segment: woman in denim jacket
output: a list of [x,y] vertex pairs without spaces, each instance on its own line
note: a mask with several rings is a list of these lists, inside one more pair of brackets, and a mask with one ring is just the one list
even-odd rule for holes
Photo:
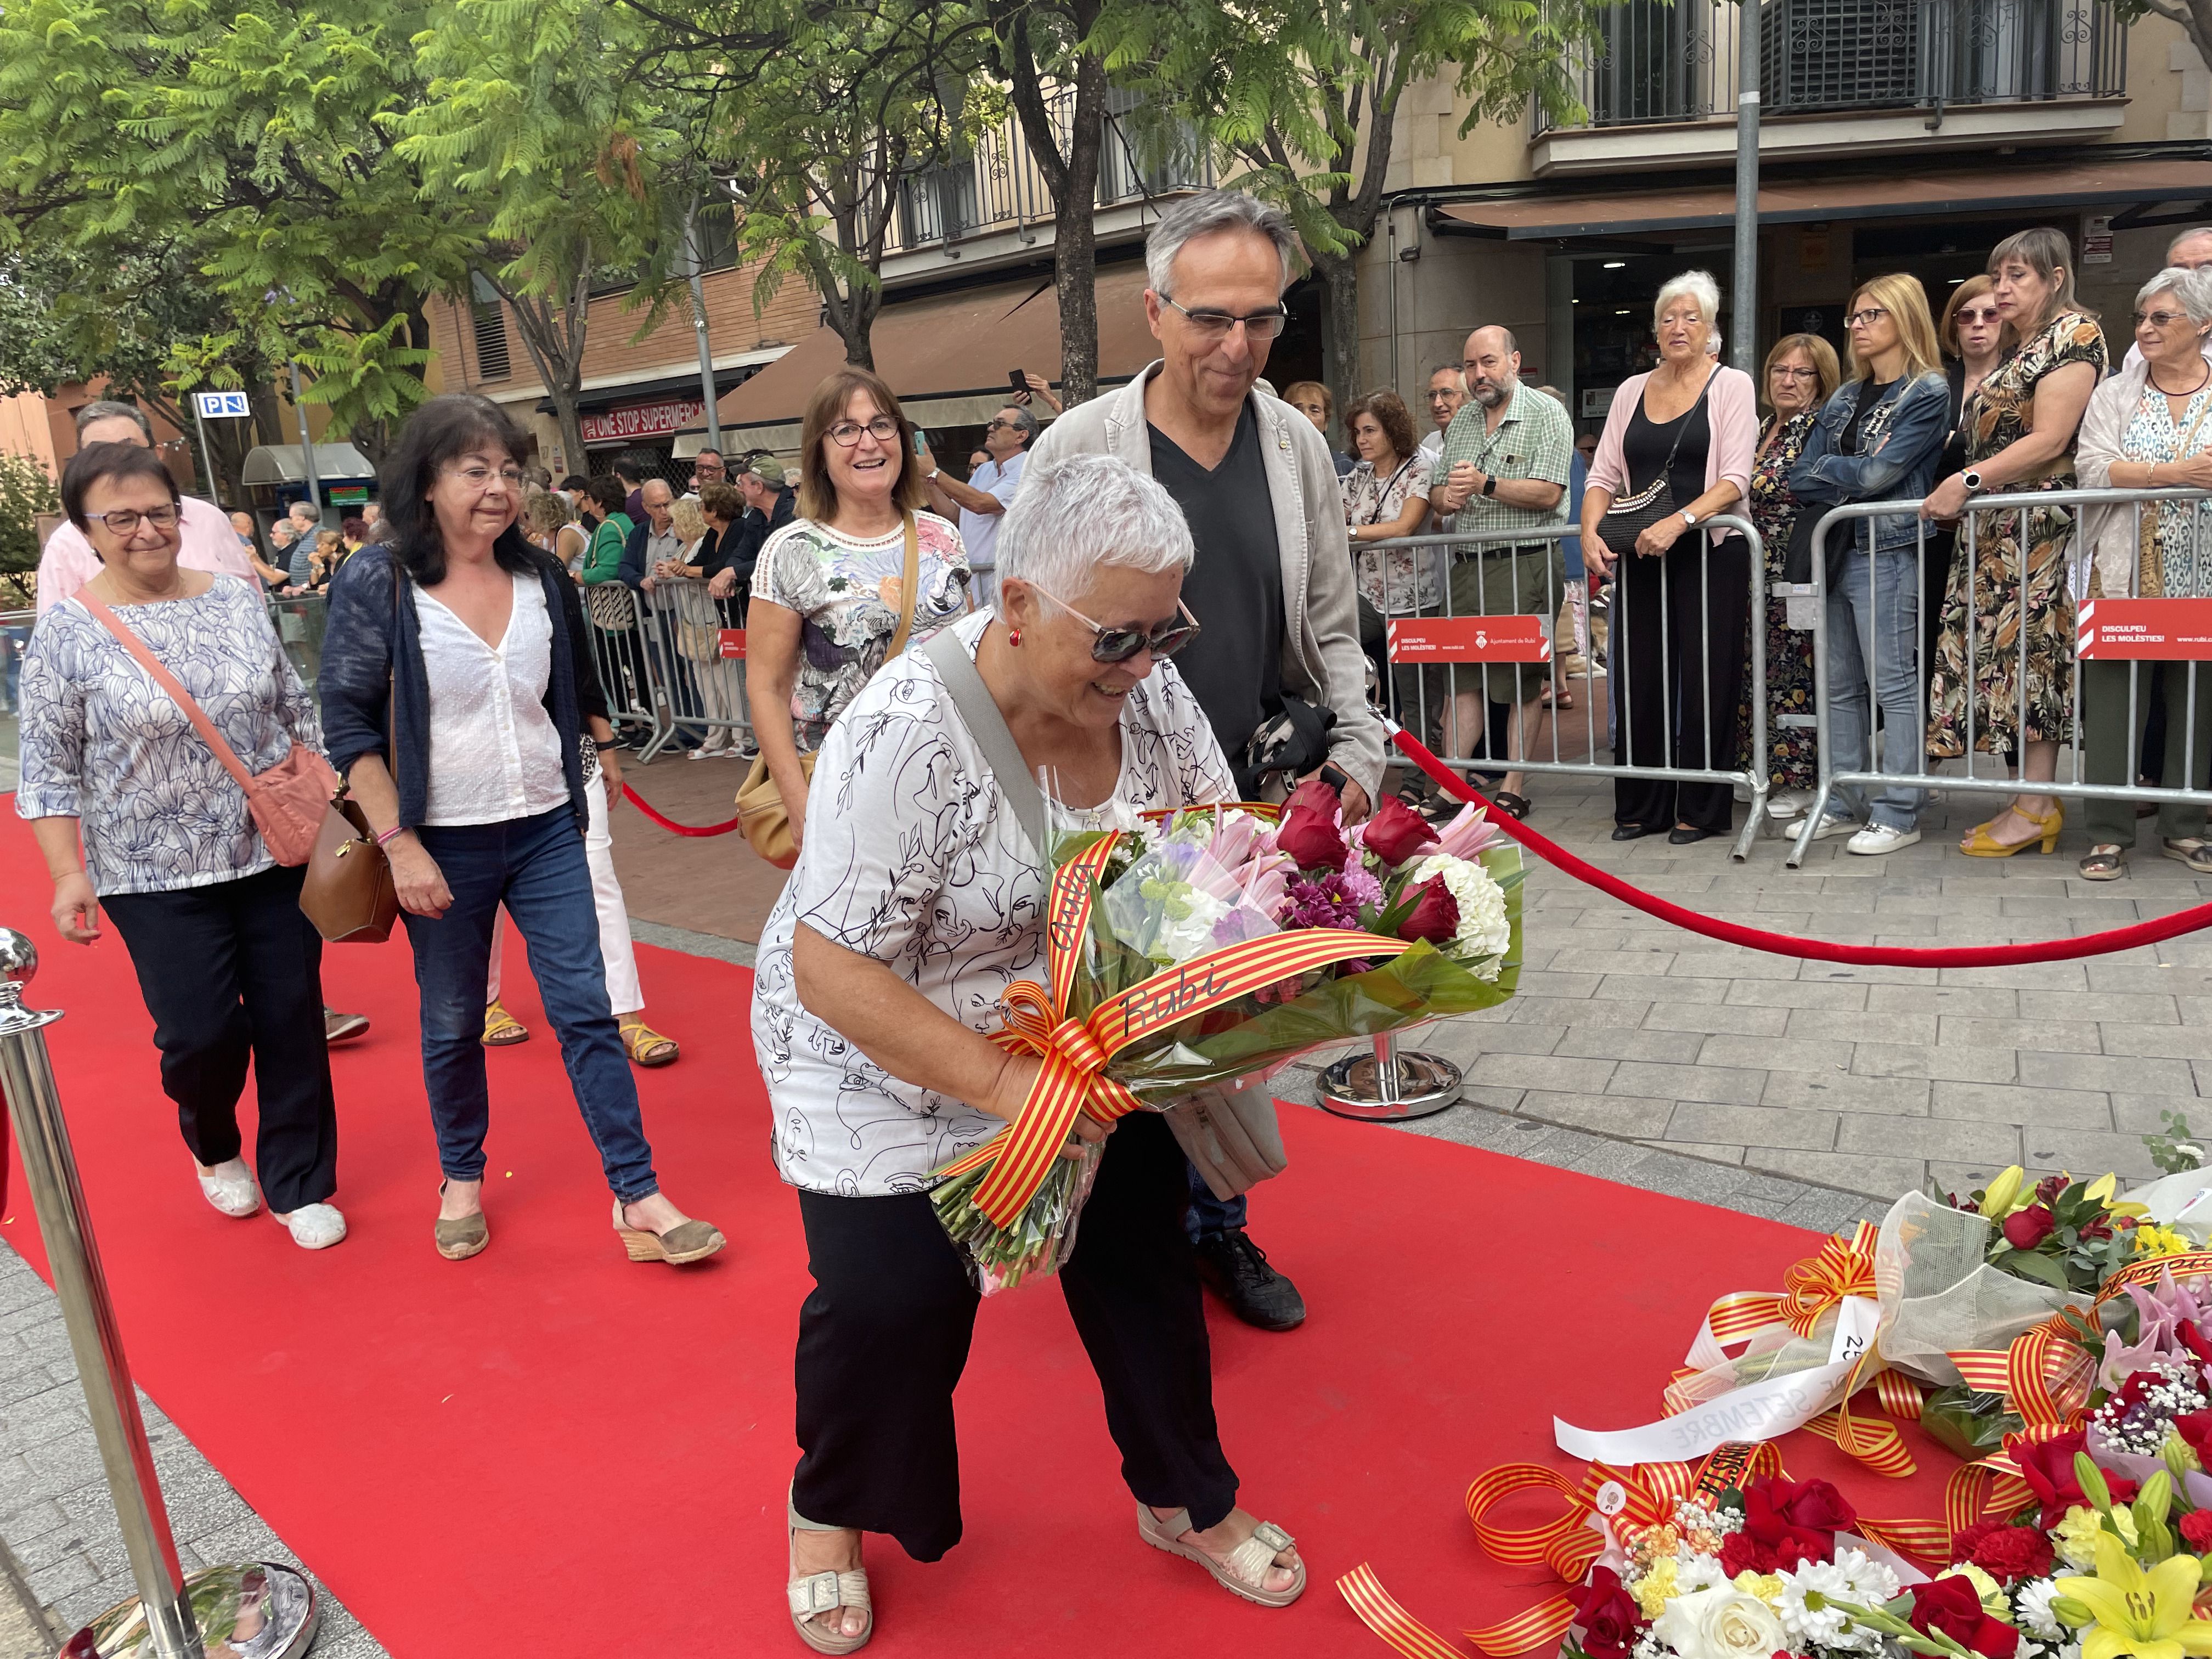
[[[1831,751],[1837,771],[1864,770],[1871,732],[1869,682],[1883,715],[1882,773],[1910,775],[1923,769],[1919,607],[1920,521],[1911,509],[1932,485],[1948,425],[1948,388],[1924,291],[1916,277],[1895,273],[1873,278],[1855,294],[1845,321],[1850,338],[1847,380],[1823,407],[1790,477],[1790,489],[1814,516],[1829,507],[1856,501],[1896,500],[1909,503],[1904,513],[1840,523],[1830,533],[1826,610]],[[1851,832],[1848,852],[1877,855],[1917,842],[1921,791],[1893,786],[1866,802],[1860,789],[1846,787],[1830,802],[1814,837]]]

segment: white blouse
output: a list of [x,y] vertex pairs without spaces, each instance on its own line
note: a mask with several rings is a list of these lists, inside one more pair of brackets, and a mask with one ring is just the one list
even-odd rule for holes
[[568,803],[559,735],[543,702],[550,681],[552,629],[542,586],[533,574],[512,574],[514,595],[509,623],[497,647],[485,643],[448,607],[418,586],[412,589],[429,693],[430,738],[427,824],[435,827],[489,823],[541,814]]
[[[798,1000],[791,963],[793,929],[801,921],[833,942],[888,964],[939,1007],[981,1032],[999,1029],[998,1002],[1015,979],[1043,977],[1044,869],[926,655],[910,649],[880,670],[829,730],[809,793],[802,856],[763,931],[751,1019],[758,1062],[775,1109],[772,1151],[784,1181],[803,1188],[855,1197],[923,1191],[928,1173],[1004,1127],[972,1106],[892,1079]],[[1137,811],[1235,799],[1230,772],[1207,720],[1175,668],[1164,663],[1131,693],[1119,718],[1123,756],[1114,799]],[[980,612],[953,625],[971,655],[991,617]],[[1086,828],[1086,814],[1054,807],[1060,828]]]

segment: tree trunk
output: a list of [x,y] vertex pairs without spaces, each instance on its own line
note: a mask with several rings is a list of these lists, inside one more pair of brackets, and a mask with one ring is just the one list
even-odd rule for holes
[[862,283],[846,295],[824,299],[829,322],[844,341],[848,364],[875,372],[876,365],[872,355],[872,328],[881,306],[880,289]]
[[1361,394],[1357,252],[1340,256],[1314,255],[1313,262],[1322,281],[1324,357],[1323,379],[1340,410]]
[[580,374],[564,377],[556,384],[549,385],[549,392],[555,406],[556,420],[560,434],[567,472],[586,473],[587,453],[580,423]]

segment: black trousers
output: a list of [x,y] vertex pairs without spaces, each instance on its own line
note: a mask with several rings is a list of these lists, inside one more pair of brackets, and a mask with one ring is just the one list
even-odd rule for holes
[[[890,1534],[916,1560],[939,1559],[963,1535],[952,1396],[968,1357],[979,1299],[963,1259],[936,1219],[927,1194],[852,1198],[801,1190],[799,1198],[816,1287],[803,1303],[796,1358],[798,1464],[793,1498],[799,1513],[817,1522]],[[1180,1218],[1188,1195],[1185,1158],[1162,1117],[1141,1112],[1124,1119],[1111,1136],[1079,1224],[1075,1252],[1058,1279],[1102,1388],[1109,1428],[1122,1455],[1122,1476],[1139,1503],[1187,1508],[1199,1529],[1216,1525],[1233,1510],[1238,1483],[1219,1446],[1212,1401],[1209,1346],[1192,1253]]]
[[199,1164],[213,1166],[240,1155],[236,1109],[252,1060],[258,1103],[256,1170],[267,1204],[278,1214],[331,1198],[336,1186],[337,1121],[325,1030],[319,969],[322,939],[298,907],[305,868],[280,866],[246,878],[167,892],[112,896],[100,901],[130,952],[155,1030],[164,1091],[177,1105],[183,1139]]
[[[1630,553],[1618,562],[1613,614],[1614,694],[1620,699],[1619,760],[1623,764],[1728,769],[1736,763],[1740,708],[1748,680],[1749,544],[1732,536],[1699,561],[1705,534],[1686,531],[1660,559]],[[1632,777],[1616,779],[1616,822],[1664,830],[1680,823],[1718,834],[1729,830],[1732,810],[1731,786]]]

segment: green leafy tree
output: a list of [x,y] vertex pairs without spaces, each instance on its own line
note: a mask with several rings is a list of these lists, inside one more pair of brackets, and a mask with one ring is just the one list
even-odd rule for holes
[[428,19],[422,0],[355,0],[331,14],[277,0],[233,0],[221,6],[150,0],[13,0],[0,14],[0,234],[84,253],[129,243],[173,245],[228,313],[228,323],[180,344],[179,391],[249,352],[273,365],[296,359],[314,380],[308,394],[374,454],[391,425],[420,401],[431,347],[426,307],[430,295],[455,288],[483,245],[473,215],[425,194],[420,173],[398,153],[389,124],[423,95],[411,43]]
[[58,514],[61,508],[55,481],[37,461],[25,456],[0,452],[0,606],[9,608],[28,605],[33,599],[33,577],[40,551],[37,522],[39,515]]
[[1296,223],[1326,295],[1325,378],[1341,404],[1359,390],[1356,254],[1371,237],[1381,211],[1398,108],[1408,87],[1440,75],[1448,77],[1465,111],[1462,134],[1482,120],[1518,118],[1532,98],[1564,118],[1576,112],[1569,64],[1577,49],[1595,38],[1595,19],[1607,0],[1318,0],[1283,7],[1225,9],[1208,0],[1125,0],[1109,8],[1097,34],[1116,79],[1144,87],[1159,118],[1190,122],[1222,159],[1227,183],[1280,203]]
[[881,269],[904,187],[926,185],[931,170],[963,155],[975,129],[997,113],[994,102],[969,98],[991,49],[985,16],[969,4],[927,0],[625,0],[661,31],[659,49],[641,66],[695,132],[700,161],[737,202],[739,248],[762,263],[754,296],[761,307],[794,275],[821,295],[827,319],[844,339],[848,362],[873,368],[870,331],[881,304]]
[[672,216],[662,175],[680,144],[628,67],[645,46],[643,21],[635,13],[592,0],[459,0],[438,7],[416,47],[428,84],[422,102],[390,122],[400,156],[422,172],[426,196],[477,204],[485,215],[483,257],[471,267],[511,308],[521,338],[552,399],[571,466],[585,455],[579,404],[592,293],[599,269],[610,264],[653,264]]

